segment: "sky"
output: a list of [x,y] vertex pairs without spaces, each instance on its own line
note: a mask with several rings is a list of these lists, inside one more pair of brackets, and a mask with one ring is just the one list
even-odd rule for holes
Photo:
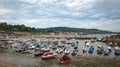
[[82,28],[86,28],[90,29],[93,28],[103,30],[113,31],[116,32],[120,32],[120,0],[0,0],[0,22],[6,22],[9,24],[23,24],[27,26],[38,28],[58,27],[69,27]]

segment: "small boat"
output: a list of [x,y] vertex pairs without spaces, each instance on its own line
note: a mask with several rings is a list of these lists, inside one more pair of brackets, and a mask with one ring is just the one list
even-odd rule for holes
[[77,55],[77,51],[74,50],[71,55],[73,56]]
[[65,55],[62,57],[58,58],[58,61],[61,63],[66,63],[72,60],[72,57],[68,56],[69,55]]
[[98,43],[97,48],[103,48],[103,45],[101,44],[99,44]]
[[95,39],[91,39],[92,44],[94,41],[95,43]]
[[66,46],[62,45],[57,45],[58,48],[64,48]]
[[74,50],[78,50],[78,46],[76,46],[75,45]]
[[109,46],[106,48],[111,52],[112,52],[112,48]]
[[41,48],[41,51],[46,52],[50,51],[50,48],[48,47],[46,48]]
[[70,51],[69,53],[69,49],[65,49],[64,53],[65,55],[69,55]]
[[87,42],[85,44],[86,47],[89,47],[90,44]]
[[34,56],[42,56],[44,53],[40,51],[39,51],[35,53]]
[[88,50],[88,53],[92,54],[94,50],[94,47],[91,46]]
[[57,48],[56,53],[62,53],[63,51],[63,49],[61,48]]
[[115,56],[120,56],[120,50],[115,50],[114,53]]
[[30,50],[35,49],[35,46],[30,46],[29,48]]
[[42,59],[48,59],[53,58],[58,54],[51,52],[47,52],[42,55]]
[[87,49],[85,48],[84,47],[82,52],[85,53],[87,52]]
[[102,48],[98,48],[97,50],[97,54],[101,55],[102,53],[103,55],[104,50]]
[[104,52],[104,56],[108,56],[110,53],[110,52],[107,48]]
[[120,48],[117,46],[113,48],[116,50],[120,50]]

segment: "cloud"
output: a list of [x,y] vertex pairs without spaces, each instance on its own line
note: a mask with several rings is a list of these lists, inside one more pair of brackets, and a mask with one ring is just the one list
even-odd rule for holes
[[116,31],[120,31],[120,27],[117,25],[120,25],[119,20],[120,22],[120,4],[120,0],[0,0],[0,21],[3,22],[5,21],[11,24],[24,24],[28,26],[37,27],[49,27],[64,26],[84,28],[94,28],[106,30]]

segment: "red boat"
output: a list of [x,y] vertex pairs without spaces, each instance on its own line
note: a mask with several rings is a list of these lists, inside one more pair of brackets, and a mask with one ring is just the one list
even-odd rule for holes
[[69,55],[65,55],[62,57],[58,58],[58,61],[61,63],[66,63],[72,60],[72,57],[68,56]]
[[42,59],[46,59],[55,57],[57,54],[52,52],[47,52],[42,55]]

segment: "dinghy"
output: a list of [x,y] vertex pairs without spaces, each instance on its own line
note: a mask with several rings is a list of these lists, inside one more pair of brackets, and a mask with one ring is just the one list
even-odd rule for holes
[[53,58],[58,54],[51,52],[47,52],[42,55],[42,59],[46,59]]

